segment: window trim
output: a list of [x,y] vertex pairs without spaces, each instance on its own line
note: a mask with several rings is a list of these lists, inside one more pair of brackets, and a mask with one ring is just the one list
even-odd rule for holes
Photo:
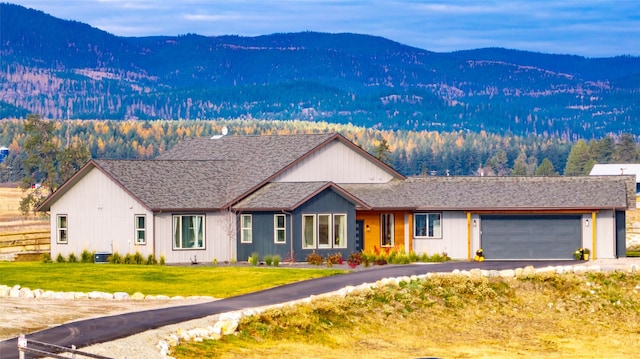
[[[134,217],[134,229],[135,239],[134,241],[135,245],[146,245],[147,243],[147,231],[146,229],[147,225],[146,214],[135,214]],[[141,229],[138,225],[139,223],[138,218],[142,218],[144,222],[144,225]],[[141,241],[140,238],[139,234],[143,234],[143,237]]]
[[[69,241],[68,236],[68,229],[69,225],[68,220],[68,215],[66,214],[58,214],[56,217],[56,243],[59,244],[68,244]],[[61,227],[61,218],[64,218],[66,225],[65,227]],[[61,239],[61,234],[64,230],[64,240]]]
[[[206,214],[172,214],[172,250],[206,250]],[[186,217],[202,217],[202,247],[176,247],[176,219],[179,219],[181,230],[183,225],[183,219]],[[182,230],[179,231],[180,239],[179,243],[182,244]],[[195,243],[197,244],[197,238]]]
[[[395,217],[394,213],[381,213],[380,218],[380,247],[395,247]],[[387,224],[385,220],[384,221],[385,216],[388,216],[390,220],[390,244],[384,244],[385,234],[385,229],[387,228]]]
[[[274,217],[274,244],[286,244],[286,215],[284,214],[275,214]],[[280,230],[283,234],[283,237],[282,235],[283,240],[282,241],[278,241],[278,234]],[[278,218],[283,218],[283,226],[281,227],[278,226]]]
[[[414,238],[425,239],[443,239],[443,228],[442,224],[443,220],[443,212],[418,212],[413,214],[413,234]],[[438,215],[439,221],[439,228],[440,232],[439,235],[435,235],[431,236],[428,235],[429,221],[429,215]],[[418,235],[418,230],[416,216],[425,216],[425,235]]]
[[[252,238],[253,240],[253,234],[252,236],[253,228],[253,222],[252,215],[250,214],[241,214],[240,217],[240,242],[244,244],[249,244],[253,243]],[[245,218],[249,218],[249,226],[245,228]],[[247,230],[249,235],[245,236],[245,230]],[[248,240],[245,237],[249,237]]]

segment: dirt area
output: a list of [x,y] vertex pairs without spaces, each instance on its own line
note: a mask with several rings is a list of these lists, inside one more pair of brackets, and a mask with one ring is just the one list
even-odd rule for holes
[[0,325],[0,340],[10,339],[22,333],[26,334],[56,326],[62,324],[79,320],[137,311],[200,303],[211,301],[211,299],[201,298],[193,298],[166,300],[149,300],[145,301],[131,300],[122,300],[78,299],[74,300],[52,299],[34,299],[2,297],[0,301],[0,309],[2,325]]

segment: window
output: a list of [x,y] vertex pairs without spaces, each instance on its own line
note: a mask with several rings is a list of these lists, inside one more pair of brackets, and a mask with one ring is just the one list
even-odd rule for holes
[[316,215],[303,215],[302,232],[303,230],[303,248],[316,248],[316,227],[315,223]]
[[414,216],[414,237],[433,238],[442,238],[441,221],[441,213],[416,213]]
[[381,215],[381,246],[394,246],[394,215],[392,214],[386,213]]
[[318,248],[331,248],[331,241],[332,237],[331,230],[331,215],[325,214],[318,215]]
[[283,214],[277,214],[275,215],[274,216],[274,242],[277,243],[286,243],[286,216]]
[[241,243],[252,243],[252,215],[248,215],[244,214],[246,215],[241,215]]
[[67,219],[67,215],[58,215],[57,218],[57,243],[68,243],[67,229],[68,229]]
[[204,215],[174,215],[173,218],[174,249],[205,249],[204,240]]
[[346,214],[334,214],[334,229],[333,248],[347,248],[347,235]]
[[146,215],[135,215],[135,244],[139,245],[143,245],[146,244]]
[[315,215],[311,214],[303,215],[303,249],[330,248],[347,248],[347,223],[346,214],[321,214]]

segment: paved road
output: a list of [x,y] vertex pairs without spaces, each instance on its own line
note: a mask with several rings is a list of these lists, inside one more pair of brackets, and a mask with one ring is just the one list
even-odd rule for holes
[[[552,265],[570,265],[576,262],[564,261],[489,261],[481,263],[471,262],[450,262],[434,264],[426,264],[377,266],[347,274],[320,278],[286,285],[262,291],[205,303],[144,311],[77,321],[44,330],[27,335],[27,339],[68,347],[74,345],[78,348],[114,340],[156,328],[231,311],[286,302],[324,293],[335,291],[348,286],[355,286],[364,283],[372,283],[380,279],[425,274],[429,272],[450,272],[456,269],[465,270],[476,268],[492,270],[523,268],[527,266],[542,267]],[[16,338],[0,342],[0,359],[19,359]]]

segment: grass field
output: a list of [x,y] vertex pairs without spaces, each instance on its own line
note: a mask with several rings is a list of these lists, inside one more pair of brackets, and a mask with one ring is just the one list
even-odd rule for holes
[[48,218],[39,218],[33,215],[29,216],[24,216],[20,211],[19,205],[24,193],[16,184],[4,184],[4,186],[0,186],[0,233],[9,232],[40,230],[45,230],[49,228]]
[[123,265],[105,264],[23,262],[19,263],[0,262],[0,284],[11,286],[16,284],[33,289],[72,292],[88,292],[95,291],[110,292],[126,292],[130,294],[140,292],[146,295],[190,296],[199,295],[222,298],[244,294],[297,281],[344,273],[344,271],[324,268],[314,269],[296,269],[280,267],[271,267],[197,266]]
[[179,344],[172,356],[180,358],[278,358],[283,356],[303,358],[512,358],[638,358],[637,340],[640,329],[640,275],[619,273],[594,273],[585,275],[541,274],[519,279],[487,278],[470,278],[462,276],[438,277],[419,282],[415,281],[397,287],[391,286],[365,293],[353,294],[343,298],[317,300],[310,304],[271,310],[242,320],[238,335],[228,336],[218,341]]

